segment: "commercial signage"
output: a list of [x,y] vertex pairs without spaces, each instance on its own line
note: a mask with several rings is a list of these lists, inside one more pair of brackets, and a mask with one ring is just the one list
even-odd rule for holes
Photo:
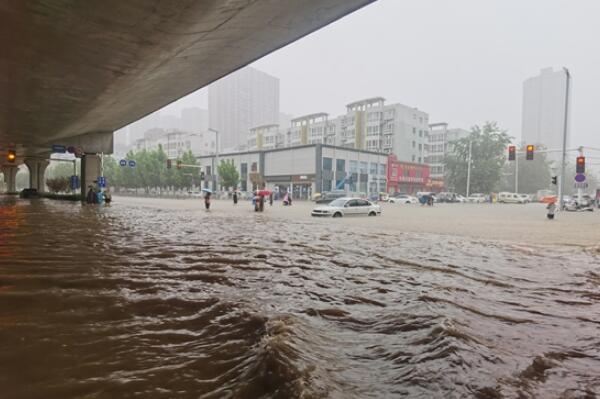
[[53,144],[55,145],[52,145],[52,152],[55,153],[64,153],[68,150],[67,149],[64,145]]
[[127,166],[127,160],[123,159],[122,158],[119,162],[119,164],[122,168],[123,167]]
[[136,166],[136,161],[134,160],[129,160],[128,162],[128,166],[132,168],[135,168]]

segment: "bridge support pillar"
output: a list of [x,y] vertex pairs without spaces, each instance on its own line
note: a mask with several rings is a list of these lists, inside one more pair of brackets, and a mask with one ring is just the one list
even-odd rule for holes
[[18,166],[14,165],[5,165],[0,168],[4,176],[4,181],[6,184],[8,193],[12,193],[16,192],[16,175],[18,170]]
[[85,199],[87,192],[90,186],[96,187],[98,177],[101,176],[101,156],[94,154],[85,154],[81,160],[81,189],[82,199]]
[[45,191],[45,185],[44,174],[49,162],[45,160],[31,159],[27,159],[23,162],[27,165],[30,173],[30,181],[29,188],[37,189],[38,192],[41,193]]

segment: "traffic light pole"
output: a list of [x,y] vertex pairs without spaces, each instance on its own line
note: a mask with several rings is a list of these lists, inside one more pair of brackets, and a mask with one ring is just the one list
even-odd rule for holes
[[517,193],[519,192],[518,189],[518,153],[515,153],[515,191],[513,192]]
[[564,198],[565,176],[567,145],[568,118],[568,112],[570,81],[570,74],[568,68],[563,68],[566,76],[565,108],[564,114],[563,137],[561,169],[559,192],[559,209],[562,210],[564,206]]

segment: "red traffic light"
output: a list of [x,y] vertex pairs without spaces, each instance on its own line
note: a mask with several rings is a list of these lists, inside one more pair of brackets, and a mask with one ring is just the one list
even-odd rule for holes
[[508,152],[509,152],[508,156],[508,160],[510,161],[514,161],[516,157],[516,146],[512,145],[508,147]]
[[10,163],[14,163],[16,160],[16,151],[14,150],[8,150],[7,157],[7,161]]
[[526,150],[526,160],[533,160],[534,158],[534,145],[527,145]]
[[576,173],[581,174],[585,173],[585,157],[583,156],[579,156],[576,160]]

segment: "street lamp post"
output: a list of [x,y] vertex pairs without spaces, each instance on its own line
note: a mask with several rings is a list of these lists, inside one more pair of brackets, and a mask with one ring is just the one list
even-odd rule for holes
[[471,173],[472,153],[472,141],[469,141],[469,147],[468,158],[467,163],[468,161],[467,170],[467,181],[466,192],[466,196],[468,199],[470,192],[470,177]]
[[211,128],[208,128],[208,131],[215,133],[216,148],[215,155],[215,165],[213,168],[213,173],[215,176],[215,190],[218,190],[219,186],[218,166],[219,164],[219,131],[215,129]]
[[570,79],[570,75],[569,71],[565,66],[564,71],[566,76],[565,99],[564,123],[563,128],[562,158],[561,161],[561,172],[559,184],[559,209],[563,210],[564,202],[564,189],[566,181],[565,176],[566,154],[568,123],[568,111],[569,99]]

